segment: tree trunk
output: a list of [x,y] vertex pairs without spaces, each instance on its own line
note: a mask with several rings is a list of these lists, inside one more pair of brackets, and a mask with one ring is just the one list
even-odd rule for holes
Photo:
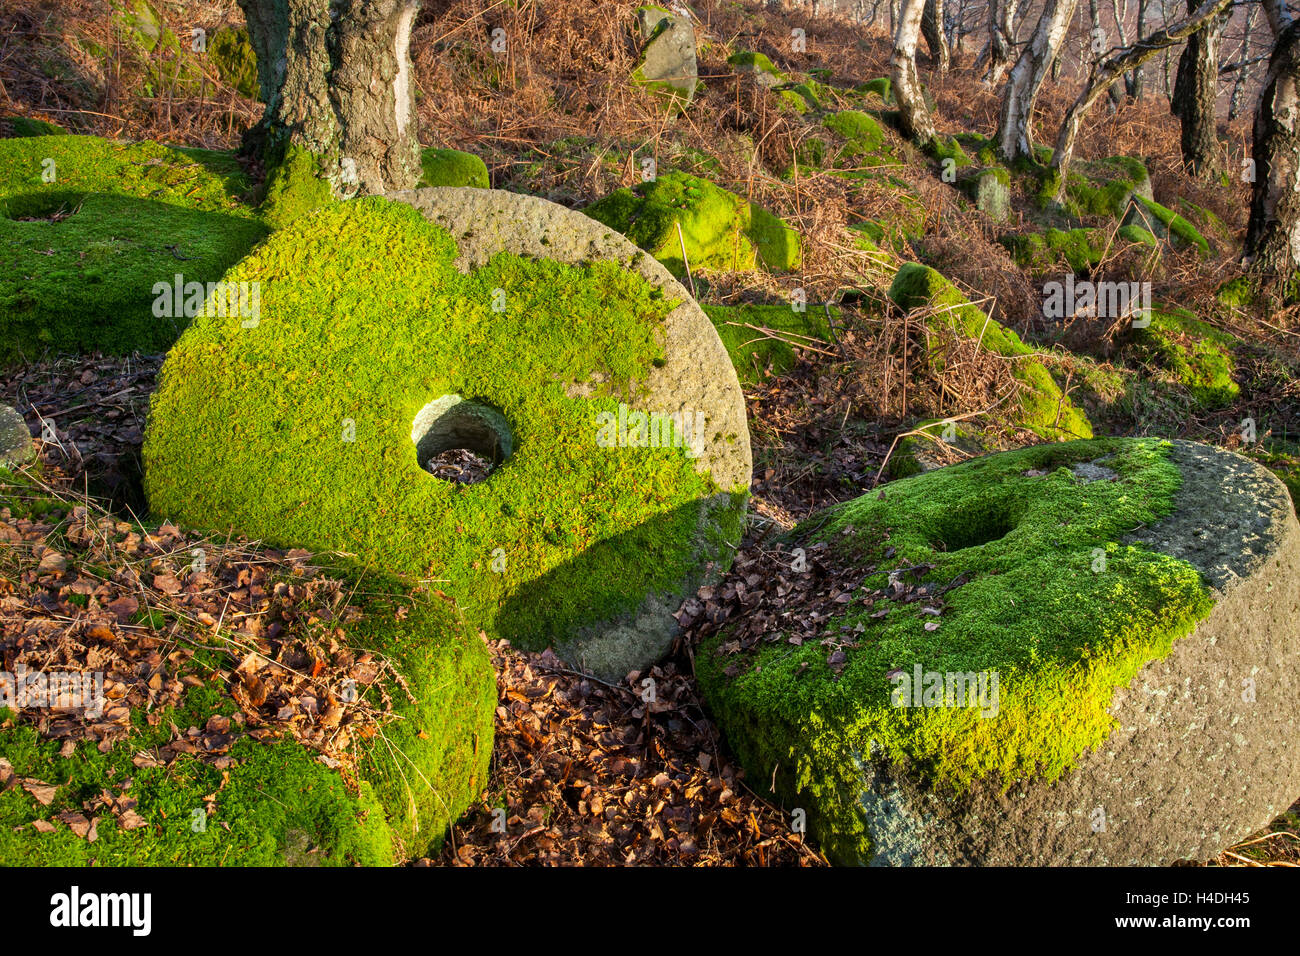
[[1011,62],[1011,53],[1014,43],[1014,22],[1018,0],[988,0],[989,8],[989,38],[987,69],[983,80],[991,86],[996,86]]
[[1288,15],[1276,39],[1255,117],[1253,131],[1253,153],[1256,174],[1247,233],[1245,253],[1253,272],[1269,280],[1286,283],[1300,264],[1300,90],[1300,23],[1293,22]]
[[[1226,17],[1214,17],[1205,27],[1191,35],[1180,58],[1171,104],[1172,112],[1179,118],[1181,126],[1181,148],[1184,167],[1191,175],[1208,179],[1220,172],[1222,167],[1215,115],[1219,84],[1219,45]],[[1197,0],[1187,0],[1188,13],[1194,12]]]
[[274,167],[290,148],[301,148],[314,156],[320,175],[340,198],[414,187],[419,175],[421,160],[408,39],[420,0],[237,0],[247,19],[251,42],[257,57],[261,94],[267,108],[261,121],[250,133],[246,145]]
[[943,27],[944,5],[943,0],[926,0],[923,10],[921,29],[936,70],[941,74],[949,70],[950,53]]
[[893,89],[899,108],[899,120],[903,135],[923,146],[937,136],[933,118],[926,104],[915,62],[915,57],[926,0],[901,0],[901,7],[894,39],[894,51],[890,61]]
[[1007,161],[1033,158],[1032,119],[1037,97],[1054,59],[1058,56],[1078,0],[1046,0],[1032,38],[1023,50],[1012,69],[1004,91],[997,135],[998,149]]

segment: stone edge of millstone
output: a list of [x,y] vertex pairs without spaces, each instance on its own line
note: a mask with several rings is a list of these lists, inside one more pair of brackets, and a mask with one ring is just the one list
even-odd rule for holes
[[[696,463],[697,470],[710,474],[723,491],[702,501],[696,544],[698,555],[708,554],[707,529],[713,511],[731,506],[728,490],[748,488],[753,469],[744,398],[734,367],[709,318],[686,290],[663,265],[619,233],[581,213],[537,197],[501,191],[456,187],[428,187],[388,194],[389,199],[407,204],[450,233],[460,248],[456,266],[464,272],[482,265],[498,252],[577,265],[596,260],[610,260],[634,271],[680,304],[664,320],[665,365],[651,370],[639,395],[627,399],[630,408],[664,414],[711,409],[724,417],[720,424],[708,418],[707,441]],[[559,657],[581,670],[607,680],[617,680],[662,658],[681,629],[672,615],[699,586],[720,580],[724,569],[719,562],[705,560],[671,592],[648,594],[637,609],[619,618],[584,627],[553,647]]]
[[[1300,647],[1300,525],[1286,501],[1284,485],[1262,466],[1219,448],[1175,441],[1172,456],[1182,471],[1191,467],[1169,516],[1130,538],[1153,546],[1186,525],[1185,514],[1218,479],[1220,491],[1236,504],[1255,493],[1257,521],[1239,529],[1244,552],[1233,562],[1219,540],[1196,552],[1175,548],[1178,556],[1201,568],[1217,600],[1212,612],[1164,658],[1148,663],[1127,686],[1117,689],[1109,710],[1117,725],[1103,743],[1084,752],[1076,765],[1055,782],[1027,781],[1002,792],[996,781],[985,781],[959,797],[938,795],[919,785],[903,765],[888,766],[872,760],[864,769],[864,812],[868,819],[890,821],[869,859],[839,861],[870,864],[1059,865],[1166,865],[1182,859],[1207,859],[1276,818],[1300,795],[1300,753],[1291,744],[1300,732],[1300,680],[1291,663]],[[1245,700],[1245,680],[1254,680],[1255,702]],[[1249,789],[1242,785],[1245,773],[1254,775]],[[1226,509],[1240,519],[1249,509]],[[1220,532],[1234,523],[1225,517]]]
[[35,456],[35,448],[25,421],[17,411],[8,405],[0,403],[0,468],[12,469],[28,463]]

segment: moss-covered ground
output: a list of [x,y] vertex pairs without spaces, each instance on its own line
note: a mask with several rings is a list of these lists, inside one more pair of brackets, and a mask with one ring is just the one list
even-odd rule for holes
[[[785,805],[808,807],[821,843],[833,860],[869,857],[871,841],[857,803],[864,782],[857,760],[906,761],[911,773],[939,792],[961,792],[978,782],[1006,789],[1014,780],[1059,778],[1086,748],[1102,745],[1114,725],[1108,709],[1113,693],[1206,616],[1213,604],[1197,570],[1184,562],[1121,542],[1126,534],[1169,513],[1181,478],[1160,440],[1102,439],[1025,448],[905,479],[804,522],[782,544],[787,550],[827,542],[826,564],[857,569],[865,589],[886,588],[893,569],[905,584],[957,585],[937,599],[939,616],[925,615],[917,602],[861,602],[857,591],[818,628],[829,641],[759,642],[751,652],[726,655],[727,631],[701,646],[696,669],[707,700],[753,779],[774,784]],[[895,707],[891,672],[912,673],[915,665],[937,672],[995,671],[1000,677],[997,714],[981,717],[979,708],[944,706]],[[1117,474],[1114,480],[1085,481],[1068,466],[1097,460]],[[827,659],[834,647],[843,654],[838,675]]]
[[829,341],[830,331],[823,311],[815,306],[802,312],[796,311],[788,305],[768,305],[746,304],[737,306],[703,305],[728,353],[743,385],[759,381],[768,375],[782,375],[793,367],[797,359],[800,345],[816,345]]
[[[683,447],[600,447],[598,414],[613,412],[662,354],[659,326],[674,304],[636,274],[609,262],[574,267],[502,254],[467,276],[456,271],[452,238],[405,205],[370,198],[346,203],[296,221],[226,275],[228,280],[262,282],[261,321],[246,329],[238,318],[199,317],[171,351],[153,399],[144,449],[146,489],[153,511],[198,528],[233,528],[272,541],[348,552],[398,574],[431,582],[456,597],[472,622],[501,632],[518,646],[541,647],[584,625],[633,609],[647,593],[674,589],[698,560],[699,501],[718,492]],[[445,395],[458,395],[497,410],[508,424],[515,453],[487,480],[470,486],[443,481],[422,470],[412,438],[413,421],[423,406]],[[727,520],[738,521],[744,504],[735,497]],[[591,388],[588,397],[568,394],[580,382]]]

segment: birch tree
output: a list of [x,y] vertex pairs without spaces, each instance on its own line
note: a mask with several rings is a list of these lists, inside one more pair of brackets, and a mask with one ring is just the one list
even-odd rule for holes
[[358,194],[377,194],[413,186],[419,176],[420,158],[409,40],[419,0],[237,0],[246,18],[255,55],[265,113],[250,135],[249,146],[274,167],[292,146],[311,154],[318,173],[341,199]]
[[950,55],[949,47],[943,27],[944,9],[944,0],[926,0],[923,11],[921,29],[933,62],[938,72],[945,73],[949,69]]
[[923,146],[936,138],[937,130],[923,95],[915,59],[926,0],[900,0],[900,9],[894,36],[894,49],[890,60],[893,89],[899,108],[899,123],[904,135]]
[[1037,98],[1054,61],[1059,54],[1077,5],[1077,0],[1046,0],[1031,39],[1022,51],[1010,73],[1004,90],[997,134],[998,149],[1006,160],[1013,161],[1023,158],[1032,158],[1032,119]]
[[[1231,3],[1221,15],[1214,16],[1202,27],[1190,35],[1178,63],[1177,78],[1171,100],[1171,110],[1179,118],[1181,127],[1180,143],[1184,167],[1191,175],[1208,178],[1218,173],[1222,166],[1217,130],[1216,109],[1219,87],[1219,50],[1222,31],[1232,10]],[[1187,0],[1188,12],[1193,13],[1197,0]]]

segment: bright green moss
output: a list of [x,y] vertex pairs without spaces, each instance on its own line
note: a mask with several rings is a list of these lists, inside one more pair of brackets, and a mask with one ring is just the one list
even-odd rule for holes
[[937,137],[926,144],[926,152],[934,159],[946,166],[950,160],[954,168],[964,168],[972,164],[970,159],[955,138]]
[[1092,428],[1083,412],[1075,407],[1056,384],[1043,364],[1032,357],[1034,351],[1024,344],[1015,332],[990,319],[936,270],[916,263],[907,263],[899,269],[889,291],[890,298],[903,309],[930,308],[934,313],[929,321],[947,324],[967,337],[979,340],[984,349],[1003,356],[1024,358],[1013,363],[1013,374],[1025,387],[1021,390],[1015,422],[1046,439],[1092,438]]
[[1129,224],[1120,228],[1117,233],[1120,238],[1129,242],[1142,244],[1153,248],[1158,247],[1158,241],[1150,231],[1136,224]]
[[1168,208],[1139,196],[1135,198],[1147,215],[1143,217],[1148,223],[1159,223],[1176,245],[1195,246],[1202,256],[1209,256],[1210,250],[1208,242],[1190,222]]
[[257,59],[246,27],[225,27],[215,32],[208,44],[207,51],[222,80],[248,99],[260,100],[260,86]]
[[667,266],[677,277],[686,274],[681,252],[683,240],[690,268],[720,271],[749,272],[760,266],[775,273],[797,269],[801,259],[799,235],[773,214],[708,181],[674,171],[630,189],[620,189],[584,209],[585,214],[622,233]]
[[777,68],[767,56],[761,53],[748,51],[740,51],[727,58],[728,65],[750,72],[761,73],[768,75],[778,82],[783,83],[789,81],[784,73]]
[[862,84],[854,88],[855,92],[867,95],[874,95],[880,98],[884,105],[891,106],[895,104],[892,88],[892,80],[888,77],[881,77]]
[[[1149,176],[1145,166],[1140,159],[1120,156],[1078,164],[1069,177],[1066,193],[1066,210],[1074,215],[1091,215],[1117,217],[1124,216],[1133,198],[1145,190],[1149,196]],[[1043,192],[1048,192],[1049,187],[1045,184]]]
[[1083,274],[1100,263],[1107,250],[1108,244],[1108,234],[1103,230],[1092,228],[1077,228],[1066,231],[1049,228],[1044,236],[1047,247],[1056,256],[1057,260],[1063,259],[1074,272]]
[[1134,337],[1188,392],[1197,403],[1208,408],[1224,407],[1233,403],[1239,396],[1240,388],[1233,378],[1235,363],[1232,355],[1233,337],[1197,319],[1192,313],[1178,307],[1152,308],[1150,326],[1133,330]]
[[492,188],[487,167],[481,158],[471,153],[452,149],[427,148],[423,150],[421,159],[423,172],[418,185],[422,187],[463,187]]
[[1017,265],[1035,272],[1041,272],[1054,265],[1056,258],[1049,249],[1046,240],[1041,233],[1020,233],[1000,236],[998,240],[1008,251]]
[[[671,591],[696,568],[699,502],[717,491],[681,447],[600,447],[597,415],[618,412],[620,399],[662,356],[662,319],[676,306],[636,273],[605,261],[577,267],[501,254],[466,276],[455,270],[456,247],[448,234],[406,206],[375,198],[345,202],[298,221],[227,273],[227,281],[261,282],[261,323],[249,330],[236,319],[200,316],[171,351],[154,395],[144,449],[146,491],[154,511],[202,528],[235,528],[267,540],[352,553],[403,576],[434,581],[460,603],[470,621],[534,649],[636,607],[644,594]],[[429,402],[454,394],[496,410],[509,427],[514,453],[487,481],[463,486],[436,479],[421,469],[412,435],[414,418]],[[195,467],[207,449],[222,449],[212,467]],[[582,382],[591,394],[569,393]]]
[[1250,276],[1240,276],[1224,283],[1217,291],[1216,296],[1219,303],[1230,308],[1250,309],[1255,301],[1255,292]]
[[[179,708],[150,723],[142,712],[132,712],[132,736],[104,754],[85,744],[70,758],[58,757],[59,742],[42,741],[26,724],[0,730],[0,751],[20,774],[61,786],[57,802],[43,809],[19,788],[0,795],[0,864],[82,865],[91,860],[110,865],[383,865],[437,852],[448,828],[487,785],[497,684],[486,647],[446,598],[411,592],[391,575],[366,572],[347,560],[318,555],[312,563],[348,583],[348,605],[361,614],[333,622],[342,628],[340,642],[358,652],[368,651],[393,664],[405,690],[390,694],[394,717],[379,726],[376,735],[358,737],[357,779],[345,780],[318,760],[316,753],[291,742],[236,741],[229,755],[237,762],[224,784],[221,771],[184,755],[166,768],[134,767],[132,756],[170,741],[172,728],[203,727],[211,715],[232,715],[239,709],[218,678],[189,691]],[[105,789],[118,789],[126,778],[148,827],[120,832],[107,816],[100,822],[100,840],[88,845],[60,823],[52,834],[11,828],[73,810]],[[6,479],[0,470],[0,506],[29,519],[67,510],[67,503],[46,496],[27,479]],[[230,666],[227,656],[199,647],[192,672],[208,675]],[[201,831],[191,829],[195,811],[215,792],[218,810]],[[359,705],[385,709],[380,688],[359,685]],[[165,615],[154,611],[138,615],[135,623],[161,631],[170,625]],[[140,535],[157,529],[137,524]]]
[[283,228],[302,216],[330,205],[335,201],[328,181],[322,177],[319,161],[311,152],[301,147],[291,145],[285,149],[283,158],[273,166],[267,176],[265,196],[259,211],[266,222],[276,229]]
[[[268,233],[236,197],[246,182],[228,154],[173,150],[150,143],[123,146],[92,137],[52,136],[0,142],[0,365],[45,353],[165,351],[187,323],[181,310],[155,315],[156,283],[172,284],[179,273],[186,283],[215,281]],[[42,169],[52,170],[53,182],[41,182]]]
[[6,122],[10,124],[15,138],[27,137],[67,135],[67,131],[52,122],[32,118],[13,116],[0,117],[0,122]]
[[91,136],[45,136],[0,141],[0,217],[19,218],[32,214],[27,210],[48,207],[47,195],[69,193],[106,193],[150,200],[201,211],[254,219],[255,213],[242,199],[250,183],[229,154],[211,151],[175,149],[150,142],[122,144]]
[[[747,304],[736,306],[708,305],[703,306],[728,352],[742,384],[755,384],[769,375],[781,376],[793,368],[799,352],[789,342],[816,344],[830,340],[830,334],[823,311],[817,306],[811,306],[804,312],[796,312],[790,305],[762,305]],[[781,338],[786,333],[789,340]]]
[[[859,760],[907,761],[908,773],[939,793],[961,792],[979,783],[1005,790],[1015,781],[1060,778],[1086,749],[1103,745],[1116,723],[1108,711],[1114,694],[1208,614],[1213,603],[1195,567],[1165,555],[1121,543],[1127,533],[1169,514],[1180,477],[1159,440],[1106,439],[1021,449],[909,478],[836,508],[800,526],[783,543],[792,548],[824,540],[832,548],[824,561],[863,570],[867,588],[883,588],[890,568],[924,567],[922,581],[946,584],[965,574],[970,580],[944,595],[946,606],[938,619],[921,615],[914,603],[843,604],[818,630],[841,645],[847,660],[838,679],[827,664],[828,648],[819,641],[760,643],[750,657],[718,655],[728,633],[705,642],[696,655],[697,674],[707,702],[753,781],[771,782],[784,805],[806,807],[823,849],[835,860],[869,859],[872,840],[858,803],[865,784]],[[978,707],[893,707],[893,669],[911,674],[917,664],[925,671],[998,673],[997,714],[981,717]],[[1102,458],[1118,479],[1084,482],[1066,466]]]
[[838,155],[837,162],[848,161],[859,166],[863,160],[880,153],[884,145],[884,134],[878,122],[869,114],[855,110],[842,110],[823,118],[822,125],[842,138],[845,142]]

